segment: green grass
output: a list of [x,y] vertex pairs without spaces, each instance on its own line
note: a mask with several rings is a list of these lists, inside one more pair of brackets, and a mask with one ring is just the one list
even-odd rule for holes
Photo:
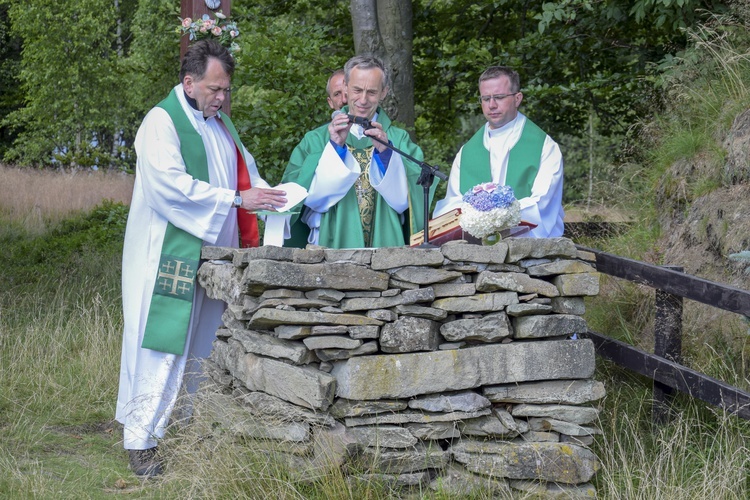
[[608,363],[601,363],[597,374],[605,381],[608,392],[600,418],[603,433],[594,449],[604,465],[594,481],[604,498],[643,499],[741,499],[750,496],[750,457],[747,445],[750,434],[750,422],[728,415],[714,408],[683,396],[678,396],[675,401],[673,420],[666,425],[656,426],[650,420],[652,399],[651,382],[641,377],[631,375]]

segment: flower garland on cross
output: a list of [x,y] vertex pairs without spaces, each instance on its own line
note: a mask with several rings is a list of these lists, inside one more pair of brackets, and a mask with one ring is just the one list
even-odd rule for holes
[[229,20],[220,10],[214,13],[216,19],[211,19],[208,14],[204,14],[201,19],[194,20],[189,17],[181,18],[181,24],[177,29],[177,33],[183,36],[188,34],[190,42],[206,39],[213,39],[218,42],[228,50],[234,58],[235,53],[240,52],[240,47],[236,40],[240,35],[240,31],[235,22]]

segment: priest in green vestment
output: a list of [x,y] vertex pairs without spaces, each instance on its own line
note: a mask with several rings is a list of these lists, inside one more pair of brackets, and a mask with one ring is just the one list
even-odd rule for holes
[[459,151],[452,165],[445,198],[437,202],[433,218],[460,207],[463,195],[475,185],[490,182],[511,186],[521,206],[521,221],[533,223],[537,227],[523,236],[536,237],[562,237],[564,212],[562,205],[563,173],[563,161],[560,149],[556,142],[518,110],[523,98],[518,73],[510,68],[501,66],[494,66],[487,69],[479,78],[480,105],[487,122]]
[[118,396],[115,419],[123,424],[123,447],[128,450],[130,468],[139,477],[152,477],[163,472],[157,446],[164,436],[181,394],[181,419],[190,415],[189,401],[203,379],[202,362],[210,353],[227,304],[209,296],[196,280],[202,246],[207,245],[233,247],[258,245],[258,228],[253,211],[284,206],[287,201],[284,191],[274,189],[261,177],[253,157],[242,143],[232,122],[220,109],[229,91],[235,63],[227,49],[212,39],[195,42],[186,52],[180,70],[180,82],[165,99],[148,112],[137,132],[134,145],[137,154],[136,173],[122,252],[123,335]]
[[[299,211],[290,217],[290,231],[284,245],[303,248],[307,243],[333,248],[387,247],[408,245],[411,235],[424,228],[424,188],[416,183],[422,171],[420,166],[390,149],[383,143],[387,143],[420,161],[424,158],[421,149],[412,142],[407,132],[391,124],[389,118],[379,105],[388,93],[387,71],[379,59],[369,56],[356,56],[347,62],[344,69],[348,105],[334,115],[331,122],[308,132],[293,152],[281,182],[295,182],[308,189],[308,197],[293,211]],[[434,182],[429,191],[430,202],[435,188]]]

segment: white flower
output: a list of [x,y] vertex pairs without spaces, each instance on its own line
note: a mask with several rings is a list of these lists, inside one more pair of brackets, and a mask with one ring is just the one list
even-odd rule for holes
[[520,212],[520,203],[515,199],[508,208],[496,208],[486,211],[481,211],[476,209],[469,203],[464,202],[461,206],[461,214],[459,218],[459,223],[461,227],[474,237],[481,238],[497,233],[504,229],[516,226],[520,223],[521,219]]

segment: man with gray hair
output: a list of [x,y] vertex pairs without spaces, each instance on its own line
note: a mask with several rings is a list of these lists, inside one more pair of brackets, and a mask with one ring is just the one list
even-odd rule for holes
[[487,122],[459,151],[452,165],[445,199],[437,201],[433,218],[448,212],[461,205],[463,194],[476,185],[489,182],[511,186],[521,206],[521,220],[537,225],[525,237],[551,237],[562,236],[564,211],[562,206],[563,160],[559,147],[555,141],[518,110],[523,98],[518,72],[503,66],[492,66],[481,75],[479,81],[479,98],[482,110]]
[[372,56],[356,56],[348,61],[343,69],[348,103],[340,113],[334,112],[330,123],[307,133],[293,152],[281,182],[295,182],[308,189],[308,196],[298,208],[300,212],[290,216],[291,231],[284,246],[304,247],[308,243],[333,248],[349,248],[403,246],[409,243],[411,235],[423,228],[423,188],[415,184],[421,173],[420,166],[388,148],[389,144],[420,161],[423,157],[421,149],[413,143],[405,130],[394,126],[379,105],[388,93],[388,73],[381,60]]

